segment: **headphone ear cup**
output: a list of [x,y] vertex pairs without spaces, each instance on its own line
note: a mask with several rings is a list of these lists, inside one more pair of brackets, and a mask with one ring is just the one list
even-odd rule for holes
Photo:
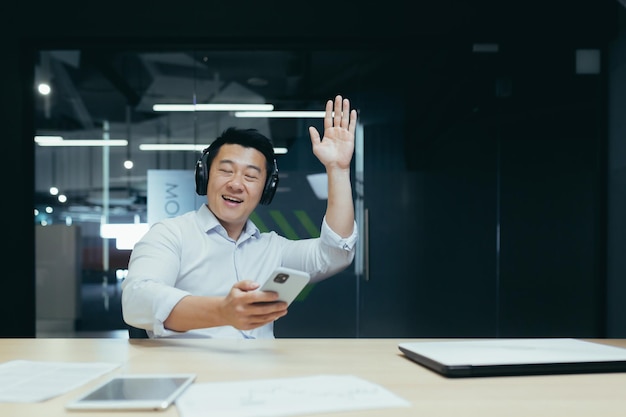
[[277,172],[273,172],[270,176],[267,181],[259,204],[266,205],[270,204],[276,192],[279,180]]
[[195,181],[196,193],[201,196],[207,194],[208,178],[208,169],[207,162],[208,152],[204,152],[200,159],[197,161],[195,169]]
[[276,192],[279,180],[278,171],[276,160],[273,160],[273,169],[270,175],[268,176],[261,199],[259,204],[266,205],[270,204]]

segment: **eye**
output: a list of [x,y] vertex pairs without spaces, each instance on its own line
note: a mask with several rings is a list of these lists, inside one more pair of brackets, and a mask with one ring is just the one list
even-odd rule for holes
[[220,172],[226,174],[232,174],[232,170],[224,168],[220,168],[219,171]]
[[249,180],[253,180],[253,181],[258,179],[258,176],[256,175],[250,174],[246,174],[245,177]]

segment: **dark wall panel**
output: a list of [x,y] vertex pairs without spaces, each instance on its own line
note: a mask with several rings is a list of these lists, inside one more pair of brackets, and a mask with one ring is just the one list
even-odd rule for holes
[[602,240],[603,219],[601,207],[602,194],[600,182],[601,170],[598,157],[601,147],[597,136],[584,134],[597,122],[586,114],[550,114],[503,128],[502,151],[502,239],[500,288],[502,336],[548,336],[603,337],[604,279],[599,267],[603,263]]
[[492,336],[497,332],[496,263],[497,170],[496,145],[491,131],[469,125],[442,139],[428,155],[428,167],[425,176],[424,257],[425,267],[421,278],[424,295],[422,311],[426,319],[423,324],[424,336],[467,337]]

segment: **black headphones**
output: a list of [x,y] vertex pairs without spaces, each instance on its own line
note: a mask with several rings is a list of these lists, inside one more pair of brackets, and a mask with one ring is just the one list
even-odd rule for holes
[[[195,177],[196,193],[199,195],[206,195],[207,191],[209,172],[210,167],[209,166],[208,159],[210,152],[210,146],[204,149],[202,154],[195,167]],[[260,204],[267,205],[271,202],[276,192],[279,180],[276,160],[274,158],[272,166],[272,171],[268,173],[264,189],[260,200]]]

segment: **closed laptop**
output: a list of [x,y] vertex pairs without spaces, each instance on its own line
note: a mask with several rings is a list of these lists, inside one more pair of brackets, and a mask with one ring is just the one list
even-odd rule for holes
[[554,374],[603,372],[626,372],[626,349],[596,342],[570,338],[499,338],[495,339],[428,341],[406,342],[398,345],[401,352],[408,358],[431,370],[447,377],[463,377]]

